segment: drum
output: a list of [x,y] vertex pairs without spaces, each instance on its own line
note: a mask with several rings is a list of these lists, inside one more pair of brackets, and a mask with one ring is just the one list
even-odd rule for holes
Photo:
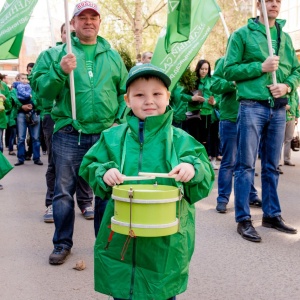
[[161,185],[134,184],[130,185],[126,185],[114,186],[112,196],[115,202],[114,211],[114,215],[111,219],[111,229],[116,232],[121,234],[145,237],[156,237],[170,235],[176,233],[178,230],[178,220],[176,217],[176,202],[181,200],[181,194],[179,188],[170,186]]

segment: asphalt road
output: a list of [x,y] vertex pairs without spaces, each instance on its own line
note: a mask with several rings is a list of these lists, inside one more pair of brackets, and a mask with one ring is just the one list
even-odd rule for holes
[[[46,156],[41,156],[44,166],[35,166],[31,160],[22,166],[15,167],[1,182],[5,188],[0,192],[0,202],[2,206],[0,214],[0,300],[48,300],[53,299],[64,300],[95,299],[104,300],[110,297],[95,292],[93,288],[93,221],[85,220],[77,207],[72,253],[66,263],[60,266],[52,266],[48,264],[48,258],[53,248],[52,241],[54,225],[43,223],[45,186]],[[257,244],[242,239],[237,233],[234,218],[233,197],[228,206],[229,210],[227,214],[218,214],[215,210],[217,190],[216,185],[210,196],[196,204],[197,214],[196,246],[191,265],[188,291],[176,298],[180,300],[200,299],[207,300],[253,300],[260,299],[287,300],[300,299],[300,234],[289,235],[261,226],[262,211],[258,208],[252,208],[251,211],[255,226],[262,237],[262,242]],[[279,189],[283,219],[300,230],[300,196],[300,152],[293,152],[292,154],[296,167],[282,166],[284,174],[280,176]],[[72,269],[80,258],[86,262],[86,269],[82,271]],[[17,161],[16,157],[9,156],[6,148],[4,153],[13,164]],[[260,176],[255,178],[256,186],[260,193]],[[260,172],[260,161],[257,161],[257,171]]]

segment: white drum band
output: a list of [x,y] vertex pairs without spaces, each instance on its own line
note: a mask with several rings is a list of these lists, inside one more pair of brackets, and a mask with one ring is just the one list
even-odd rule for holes
[[139,228],[157,229],[160,228],[167,228],[172,227],[178,225],[178,220],[176,217],[176,221],[171,223],[165,224],[151,225],[153,224],[138,224],[130,223],[132,224],[126,222],[122,222],[114,219],[112,216],[111,221],[113,224],[122,226],[126,227]]

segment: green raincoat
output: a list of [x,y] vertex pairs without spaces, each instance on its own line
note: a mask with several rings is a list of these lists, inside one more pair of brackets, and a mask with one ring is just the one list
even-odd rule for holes
[[86,67],[85,53],[78,38],[72,35],[72,51],[77,58],[77,66],[74,70],[75,91],[76,99],[76,120],[72,119],[71,99],[70,94],[69,75],[64,73],[60,66],[60,62],[63,56],[67,54],[66,44],[51,48],[41,53],[32,71],[30,78],[31,87],[36,92],[39,99],[48,99],[53,105],[53,100],[55,100],[51,116],[55,123],[55,127],[54,132],[70,124],[76,129],[86,134],[96,134],[108,128],[114,123],[118,123],[122,117],[126,106],[123,95],[126,93],[125,86],[128,74],[124,64],[120,56],[115,50],[111,49],[110,45],[106,40],[99,36],[97,38],[93,70],[93,83],[91,83]]
[[[142,131],[144,142],[140,143],[139,119],[131,115],[126,116],[128,123],[110,129],[103,132],[99,140],[88,152],[83,159],[80,170],[80,175],[90,184],[96,195],[109,200],[95,245],[95,289],[100,292],[118,298],[140,300],[165,300],[185,291],[187,287],[189,264],[194,250],[195,234],[195,209],[193,203],[207,197],[213,186],[214,175],[204,147],[188,134],[181,130],[172,126],[172,110],[162,115],[146,117]],[[132,238],[123,261],[121,258],[121,251],[128,236],[115,233],[107,250],[104,249],[107,243],[110,232],[111,218],[114,214],[114,202],[111,198],[112,189],[104,183],[103,176],[109,168],[116,168],[126,175],[138,175],[138,171],[168,173],[174,166],[182,162],[191,163],[195,169],[195,176],[190,182],[183,184],[184,190],[184,198],[180,212],[180,228],[178,233],[169,236],[148,238],[142,237]],[[146,184],[158,182],[158,184],[174,186],[178,185],[174,179],[157,178],[157,180],[140,182]],[[123,170],[121,170],[122,157],[125,157]]]
[[[272,102],[274,100],[267,86],[273,84],[272,77],[272,73],[262,73],[262,63],[266,60],[269,55],[267,39],[264,27],[255,22],[255,19],[249,19],[248,24],[234,32],[231,37],[225,60],[224,69],[225,78],[230,81],[236,81],[237,85],[237,99],[240,100],[244,99],[268,101]],[[290,36],[281,30],[286,21],[277,19],[276,21],[280,30],[280,45],[278,55],[280,58],[279,69],[276,71],[277,83],[287,83],[292,89],[292,91],[297,89],[300,81],[300,66]]]

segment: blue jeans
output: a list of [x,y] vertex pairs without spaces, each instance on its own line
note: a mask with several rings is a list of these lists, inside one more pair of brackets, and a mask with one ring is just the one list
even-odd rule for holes
[[261,142],[261,160],[262,202],[263,217],[273,217],[281,215],[281,210],[277,190],[279,175],[277,169],[279,162],[284,136],[286,117],[285,107],[275,109],[266,107],[254,101],[248,100],[242,100],[240,103],[238,118],[238,146],[234,185],[235,193],[235,216],[237,223],[251,218],[248,198],[249,196],[255,164],[258,152],[259,142]]
[[55,226],[55,231],[53,239],[54,247],[61,247],[70,250],[73,245],[72,237],[73,235],[75,215],[74,208],[74,195],[79,177],[78,174],[79,168],[83,158],[86,153],[100,137],[100,134],[80,134],[70,125],[68,125],[53,134],[52,146],[53,154],[53,159],[55,166],[55,183],[53,201],[53,214]]
[[[221,146],[222,159],[219,171],[218,180],[218,192],[217,203],[228,203],[231,194],[234,169],[235,165],[237,150],[237,123],[226,120],[219,121],[219,131]],[[259,199],[257,191],[254,186],[254,177],[253,175],[249,197],[249,201],[251,202],[257,199]]]
[[17,115],[18,140],[18,146],[17,155],[18,159],[21,163],[25,161],[25,146],[26,132],[28,127],[28,129],[32,140],[33,152],[33,161],[36,161],[40,159],[40,142],[39,138],[40,130],[40,117],[38,114],[38,123],[32,126],[28,125],[26,121],[25,114],[26,113],[20,112]]

